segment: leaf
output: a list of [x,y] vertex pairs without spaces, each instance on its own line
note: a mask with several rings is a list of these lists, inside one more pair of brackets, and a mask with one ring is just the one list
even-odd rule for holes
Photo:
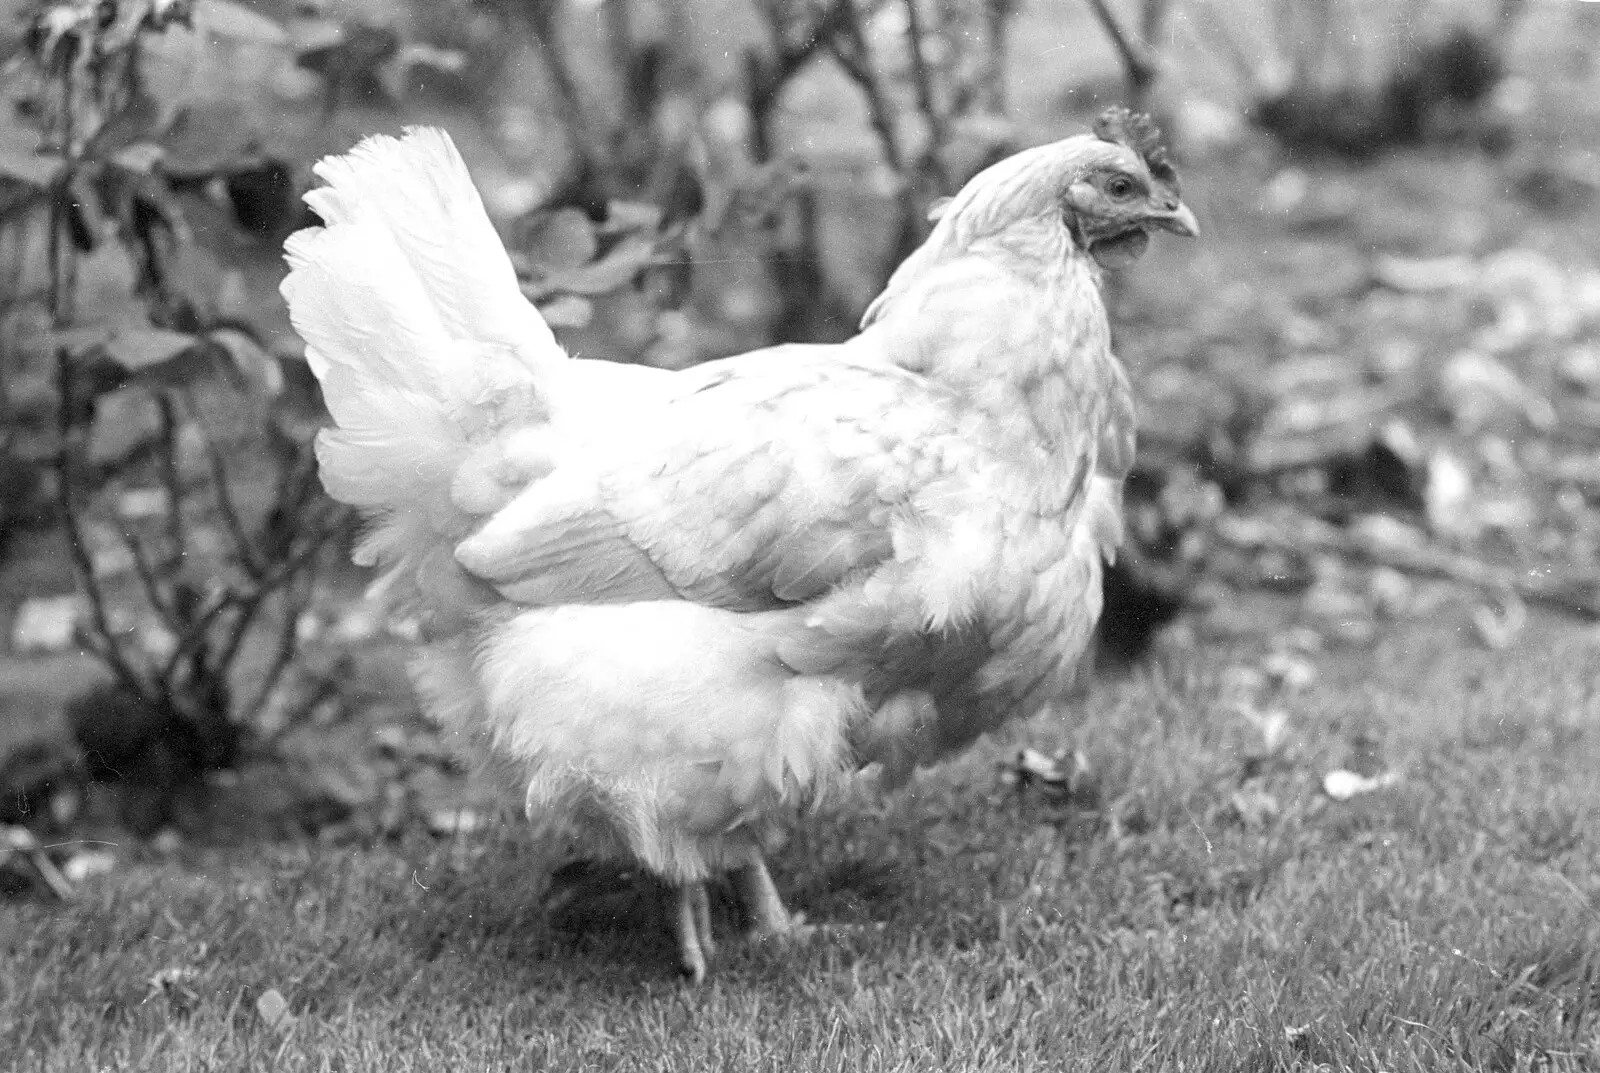
[[594,225],[583,211],[577,208],[565,207],[537,214],[528,220],[517,246],[539,271],[546,273],[577,269],[595,259],[598,249]]
[[197,0],[194,11],[194,23],[199,31],[240,42],[273,46],[287,45],[289,38],[288,32],[280,23],[234,0]]
[[[400,46],[397,53],[376,72],[391,99],[400,100],[412,85],[425,86],[429,75],[458,76],[467,69],[467,55],[460,50],[443,48],[425,43],[407,43]],[[419,68],[425,73],[419,77],[417,73]]]
[[1397,784],[1400,776],[1397,772],[1389,772],[1376,776],[1365,776],[1346,769],[1337,769],[1326,774],[1323,781],[1324,792],[1331,798],[1338,801],[1343,801]]
[[37,137],[20,124],[6,123],[0,125],[0,174],[38,188],[46,188],[54,182],[65,166],[59,156],[38,153]]
[[62,869],[64,876],[73,884],[80,884],[94,877],[111,873],[116,867],[116,858],[113,854],[102,851],[86,851],[74,855],[68,858]]
[[284,375],[278,359],[268,353],[247,334],[235,329],[218,329],[209,333],[206,340],[221,348],[230,360],[231,368],[237,373],[237,381],[247,390],[258,397],[269,399],[276,398],[284,390]]
[[609,234],[636,231],[656,232],[660,229],[664,216],[662,208],[651,202],[640,202],[621,200],[610,200],[607,205],[607,216],[601,231]]
[[163,160],[165,172],[182,177],[210,175],[235,171],[259,164],[263,155],[261,140],[251,114],[240,102],[228,99],[206,99],[192,102],[182,107],[157,141],[166,154]]
[[1513,591],[1508,591],[1500,595],[1498,607],[1491,604],[1479,605],[1472,613],[1473,624],[1482,643],[1491,650],[1501,650],[1510,645],[1526,625],[1528,617],[1525,602]]
[[255,1005],[258,1014],[268,1027],[276,1031],[285,1032],[293,1027],[298,1019],[290,1012],[286,998],[275,988],[270,988],[262,993],[258,998]]
[[624,239],[601,259],[574,269],[550,273],[539,283],[539,290],[544,294],[563,292],[588,296],[598,296],[618,289],[632,283],[645,268],[656,262],[658,256],[654,241],[635,235]]
[[116,331],[101,342],[98,349],[123,369],[131,374],[143,374],[168,364],[189,352],[196,346],[197,339],[189,334],[151,327]]
[[400,52],[400,38],[393,29],[353,22],[342,25],[339,40],[296,52],[296,65],[360,95],[389,92],[383,80],[383,70]]
[[148,93],[140,91],[135,93],[96,133],[85,150],[86,155],[97,160],[116,156],[121,150],[154,138],[169,118],[159,102]]
[[200,972],[191,966],[175,966],[160,970],[147,980],[147,993],[142,1001],[146,1003],[159,998],[164,998],[173,1010],[186,1012],[192,1009],[201,999],[193,985],[199,982]]
[[541,302],[538,307],[541,314],[549,325],[556,328],[584,328],[592,321],[594,312],[593,304],[586,298],[571,294],[562,294]]
[[156,165],[163,159],[165,152],[159,144],[151,141],[139,141],[126,146],[116,151],[111,158],[115,164],[126,170],[145,175],[152,173]]

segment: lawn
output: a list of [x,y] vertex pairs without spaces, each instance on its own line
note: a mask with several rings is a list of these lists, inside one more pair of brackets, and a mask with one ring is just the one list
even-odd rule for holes
[[[539,911],[539,863],[517,824],[443,841],[415,835],[380,846],[270,845],[247,852],[136,853],[117,875],[89,883],[74,904],[11,903],[0,908],[0,1049],[19,1070],[982,1069],[1590,1069],[1600,1065],[1600,872],[1588,834],[1600,803],[1596,635],[1539,618],[1514,646],[1492,653],[1465,643],[1448,613],[1391,628],[1373,650],[1335,650],[1303,656],[1316,680],[1269,698],[1287,717],[1287,734],[1271,749],[1256,717],[1258,674],[1285,642],[1267,637],[1196,649],[1176,643],[1148,668],[1096,687],[1071,719],[1035,721],[1017,736],[1041,749],[1073,743],[1087,753],[1098,792],[1068,803],[1006,785],[998,774],[1016,742],[995,743],[888,800],[845,803],[812,819],[777,861],[778,881],[825,933],[790,950],[725,945],[703,988],[680,985],[649,891],[627,884],[552,923]],[[1339,768],[1398,774],[1398,782],[1340,802],[1323,792],[1324,775]],[[281,1017],[257,1007],[270,988],[288,1004]]]

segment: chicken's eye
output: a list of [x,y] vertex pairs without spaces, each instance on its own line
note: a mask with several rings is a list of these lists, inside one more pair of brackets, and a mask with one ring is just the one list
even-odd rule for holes
[[1108,195],[1116,200],[1127,200],[1136,194],[1138,188],[1136,182],[1129,176],[1124,174],[1111,177],[1106,184],[1105,188]]

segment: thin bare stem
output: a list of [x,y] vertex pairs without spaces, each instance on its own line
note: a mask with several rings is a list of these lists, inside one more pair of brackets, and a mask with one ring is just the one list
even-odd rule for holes
[[260,576],[263,566],[259,552],[241,520],[232,495],[231,483],[223,456],[197,414],[191,410],[191,417],[207,461],[214,499],[228,531],[233,540],[238,558],[247,575],[254,579]]
[[861,22],[851,0],[843,0],[840,7],[843,18],[836,34],[828,40],[829,47],[849,77],[857,84],[867,101],[870,123],[877,137],[887,165],[903,180],[905,172],[905,155],[895,126],[892,106],[872,62],[871,54]]
[[918,109],[928,126],[929,142],[921,155],[918,165],[921,170],[935,179],[941,194],[950,194],[950,178],[941,154],[948,141],[947,124],[936,99],[931,68],[926,56],[926,32],[918,0],[903,0],[908,22],[907,35],[914,87]]
[[1158,72],[1157,58],[1149,42],[1138,38],[1122,21],[1106,0],[1089,0],[1090,6],[1100,22],[1121,60],[1129,90],[1129,106],[1138,109],[1145,107],[1147,96],[1156,79]]
[[134,565],[135,572],[147,601],[169,626],[177,626],[180,617],[175,606],[163,590],[154,568],[142,544],[133,533],[119,525],[117,532]]
[[281,678],[293,661],[298,648],[299,617],[309,603],[317,571],[317,560],[314,556],[307,563],[306,568],[296,580],[285,587],[281,599],[281,618],[272,660],[258,688],[250,700],[238,709],[239,717],[248,722],[254,721],[264,708]]
[[299,548],[262,576],[248,592],[235,594],[236,617],[218,651],[217,666],[228,667],[232,665],[243,641],[266,599],[277,589],[297,575],[330,539],[349,528],[352,519],[342,511],[327,511],[327,516],[313,526]]
[[791,38],[782,0],[762,0],[759,6],[767,25],[774,58],[770,61],[753,53],[747,56],[749,75],[748,105],[751,112],[754,138],[753,155],[758,163],[770,162],[773,154],[771,116],[786,85],[822,49],[826,47],[844,21],[853,16],[849,0],[833,0],[820,10],[809,26],[801,33]]
[[1148,48],[1155,49],[1163,31],[1166,16],[1170,10],[1170,0],[1144,0],[1142,15],[1141,35]]
[[1008,25],[1017,5],[1012,0],[986,0],[984,7],[987,32],[987,54],[981,76],[985,93],[985,106],[995,114],[1005,113],[1007,103],[1005,79],[1008,62]]
[[181,477],[178,464],[178,425],[175,406],[169,394],[163,391],[156,396],[160,423],[160,465],[162,482],[167,496],[166,515],[168,546],[167,571],[172,572],[178,570],[187,551],[187,544],[182,515],[183,493]]
[[216,591],[201,610],[192,619],[181,635],[161,674],[161,681],[172,681],[181,663],[202,648],[212,626],[218,622],[223,614],[235,605],[235,591],[225,587]]
[[[59,459],[57,481],[57,501],[66,533],[69,554],[79,585],[89,602],[91,639],[85,638],[95,655],[107,664],[121,684],[142,699],[153,699],[152,684],[127,661],[111,628],[104,593],[95,574],[78,519],[79,505],[74,492],[81,466],[79,462],[86,431],[74,418],[72,357],[64,346],[57,353]],[[52,230],[52,242],[67,241],[63,233]]]

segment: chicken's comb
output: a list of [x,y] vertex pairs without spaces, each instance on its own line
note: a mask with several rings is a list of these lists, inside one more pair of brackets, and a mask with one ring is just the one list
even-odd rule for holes
[[1124,107],[1114,106],[1103,111],[1094,122],[1094,133],[1102,140],[1124,145],[1140,155],[1154,178],[1170,188],[1174,194],[1179,193],[1179,179],[1159,127],[1148,114],[1134,112]]

